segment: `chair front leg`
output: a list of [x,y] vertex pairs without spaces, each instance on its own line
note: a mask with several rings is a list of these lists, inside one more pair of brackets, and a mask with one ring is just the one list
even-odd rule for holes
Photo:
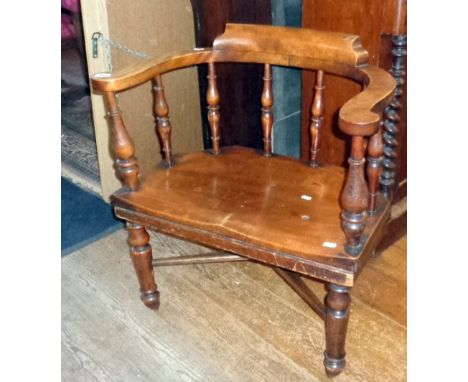
[[152,250],[149,244],[149,235],[144,227],[138,224],[127,222],[127,229],[129,234],[128,241],[130,248],[130,252],[134,268],[140,285],[141,299],[146,306],[152,309],[157,309],[159,306],[159,292],[155,280],[152,262]]
[[348,292],[350,288],[329,283],[328,286],[328,292],[326,298],[326,314],[325,321],[326,343],[326,349],[324,355],[324,364],[326,373],[329,378],[337,375],[342,372],[345,366],[345,342],[349,317],[349,307],[351,299]]

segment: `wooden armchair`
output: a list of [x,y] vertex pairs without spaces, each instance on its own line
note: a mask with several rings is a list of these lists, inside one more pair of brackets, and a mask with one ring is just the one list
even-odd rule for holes
[[[159,307],[159,295],[152,266],[174,264],[251,260],[271,266],[311,307],[325,321],[326,341],[324,364],[328,376],[337,375],[345,366],[345,344],[350,302],[349,291],[383,235],[390,212],[390,202],[379,190],[382,156],[382,112],[392,99],[396,84],[391,75],[375,66],[368,65],[368,52],[362,48],[359,36],[304,29],[255,25],[227,24],[225,32],[214,40],[213,48],[197,49],[168,57],[154,59],[113,74],[97,73],[92,80],[94,88],[104,92],[112,124],[112,144],[117,172],[124,186],[111,196],[116,216],[127,221],[131,256],[140,285],[142,301],[150,308]],[[242,147],[221,147],[219,118],[222,107],[216,81],[216,66],[217,62],[256,63],[264,65],[264,82],[261,100],[263,139],[264,152]],[[318,71],[314,99],[311,108],[310,128],[312,144],[309,164],[271,153],[273,121],[272,65],[295,67]],[[171,147],[171,125],[162,79],[164,73],[198,64],[208,64],[207,116],[211,130],[212,150],[174,156]],[[116,99],[116,93],[152,80],[154,85],[156,124],[162,145],[164,159],[147,178],[141,181],[132,141],[126,130]],[[319,163],[320,133],[324,112],[323,98],[325,73],[347,77],[362,84],[364,90],[348,101],[339,111],[339,128],[351,137],[351,151],[348,169]],[[147,228],[156,230],[225,251],[214,255],[186,256],[179,258],[153,259]],[[328,292],[324,304],[303,284],[302,275],[326,282]]]

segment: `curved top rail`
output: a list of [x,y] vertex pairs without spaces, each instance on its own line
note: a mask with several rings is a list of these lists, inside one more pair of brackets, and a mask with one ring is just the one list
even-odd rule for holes
[[102,91],[114,91],[116,92],[128,89],[142,84],[154,78],[156,75],[165,73],[174,70],[194,65],[208,62],[212,54],[212,50],[208,48],[206,49],[197,49],[170,54],[162,57],[153,58],[147,61],[137,63],[112,73],[100,73],[94,74],[91,80],[94,89]]
[[359,36],[341,33],[328,32],[309,29],[247,24],[232,24],[228,23],[223,34],[219,35],[214,41],[213,48],[201,48],[156,58],[133,65],[125,69],[111,74],[99,73],[93,77],[92,81],[94,89],[108,91],[118,91],[130,88],[149,80],[156,75],[185,67],[208,62],[266,62],[276,65],[292,66],[310,69],[320,69],[348,77],[355,78],[353,69],[367,65],[368,59],[368,52],[362,47]]
[[339,128],[346,133],[354,135],[372,135],[377,129],[382,110],[393,95],[396,85],[394,78],[388,73],[377,67],[366,64],[368,53],[361,47],[359,36],[295,28],[276,27],[257,25],[227,24],[225,33],[216,38],[213,49],[209,48],[196,49],[138,63],[114,73],[99,73],[93,76],[92,83],[94,89],[104,91],[120,91],[134,87],[152,79],[157,75],[181,68],[208,62],[232,62],[269,63],[273,65],[291,66],[309,69],[317,69],[351,78],[367,85],[366,89],[352,98],[339,110]]
[[323,61],[330,61],[356,67],[368,64],[368,52],[362,47],[360,36],[342,33],[321,31],[312,29],[285,27],[262,25],[228,23],[223,34],[215,38],[213,45],[213,50],[223,50],[272,53],[283,55],[300,57]]
[[359,70],[364,77],[364,82],[367,83],[367,87],[349,100],[340,108],[339,115],[339,126],[342,131],[351,135],[359,135],[366,136],[374,134],[377,130],[381,118],[381,114],[383,110],[393,97],[396,87],[396,81],[392,75],[377,66],[370,65]]
[[359,67],[357,68],[346,64],[323,60],[313,57],[305,57],[276,53],[257,51],[243,51],[227,49],[221,50],[214,50],[210,48],[197,48],[193,50],[179,52],[161,57],[153,58],[147,61],[139,62],[113,73],[97,73],[92,78],[92,84],[94,89],[104,91],[122,91],[139,85],[154,78],[157,75],[194,65],[211,62],[269,63],[272,65],[295,67],[307,69],[316,69],[351,78],[362,82],[362,75],[359,74]]

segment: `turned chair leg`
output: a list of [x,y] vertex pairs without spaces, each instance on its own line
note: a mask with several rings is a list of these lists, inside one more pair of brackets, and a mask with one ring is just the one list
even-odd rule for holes
[[129,234],[128,239],[128,243],[130,247],[130,252],[134,268],[140,285],[141,299],[146,306],[152,309],[157,309],[159,306],[159,294],[154,276],[152,261],[152,250],[149,244],[149,235],[143,226],[128,222],[126,226]]
[[345,366],[345,342],[349,317],[349,307],[351,299],[348,292],[350,288],[333,284],[328,284],[328,292],[326,298],[326,316],[325,321],[326,343],[326,349],[324,355],[324,364],[326,373],[329,378],[337,375],[342,372]]

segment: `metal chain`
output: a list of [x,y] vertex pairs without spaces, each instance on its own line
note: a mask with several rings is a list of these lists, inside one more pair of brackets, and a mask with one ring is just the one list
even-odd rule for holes
[[149,55],[143,52],[139,52],[106,38],[102,37],[98,40],[101,41],[105,52],[105,60],[111,74],[113,70],[111,52],[111,47],[119,50],[131,56],[145,60],[149,59]]

